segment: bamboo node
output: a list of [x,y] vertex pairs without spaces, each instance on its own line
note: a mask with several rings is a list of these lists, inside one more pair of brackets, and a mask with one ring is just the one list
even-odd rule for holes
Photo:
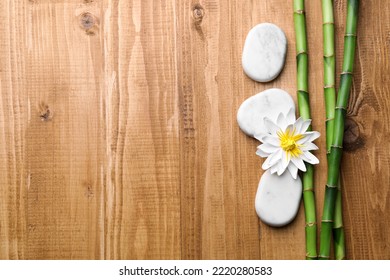
[[306,258],[316,259],[319,257],[316,255],[313,256],[312,254],[311,256],[310,253],[306,253]]
[[326,184],[326,187],[331,188],[337,188],[337,186],[333,186],[333,185]]
[[329,259],[330,257],[329,256],[319,255],[318,258]]
[[308,54],[306,50],[300,50],[302,51],[298,51],[296,54],[296,56],[299,56],[301,54]]
[[324,89],[331,88],[335,88],[335,85],[333,84],[331,85],[326,85],[325,84]]
[[303,14],[306,12],[303,10],[295,10],[294,13],[297,14]]
[[344,146],[334,145],[330,145],[331,147],[336,148],[342,149],[343,147]]
[[317,223],[315,222],[310,222],[306,223],[307,228],[308,227],[312,227],[317,225]]
[[336,106],[335,109],[341,109],[347,111],[347,108],[342,106]]
[[331,58],[335,56],[334,54],[331,54],[327,55],[323,55],[324,58]]
[[299,89],[298,88],[297,92],[302,92],[308,94],[309,94],[309,92],[305,90]]
[[322,220],[322,222],[329,223],[333,223],[335,221],[331,220]]
[[329,24],[334,25],[336,23],[332,22],[324,22],[323,25],[325,25]]
[[342,71],[340,75],[353,75],[353,73],[349,71],[343,71],[343,73]]
[[307,188],[309,189],[304,189],[303,192],[314,192],[314,188]]
[[340,226],[334,226],[333,229],[341,229],[345,227],[342,225],[338,225]]
[[357,34],[351,33],[347,33],[343,36],[346,37],[357,37]]

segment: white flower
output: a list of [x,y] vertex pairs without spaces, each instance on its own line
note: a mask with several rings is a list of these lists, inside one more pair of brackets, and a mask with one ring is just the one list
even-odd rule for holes
[[256,136],[255,137],[264,144],[258,145],[256,154],[262,157],[267,158],[261,167],[265,170],[270,169],[271,174],[276,173],[281,176],[287,168],[295,180],[297,177],[298,169],[304,172],[306,171],[305,161],[311,164],[318,164],[319,160],[309,151],[319,149],[315,144],[311,143],[320,136],[319,132],[313,131],[307,132],[312,120],[303,120],[301,117],[296,120],[294,110],[290,110],[286,116],[279,114],[276,124],[268,118],[264,118],[265,127],[266,127],[269,133]]

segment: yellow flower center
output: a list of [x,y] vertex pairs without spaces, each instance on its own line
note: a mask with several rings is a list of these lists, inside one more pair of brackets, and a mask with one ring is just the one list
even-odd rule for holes
[[297,148],[297,145],[293,138],[286,138],[288,139],[284,139],[284,140],[281,144],[282,148],[286,151],[291,151]]
[[286,132],[278,131],[277,134],[280,140],[280,144],[281,148],[289,154],[294,157],[297,157],[302,154],[302,152],[300,148],[301,145],[296,142],[303,138],[303,135],[301,134],[294,135],[295,131],[290,132],[289,130],[286,130]]

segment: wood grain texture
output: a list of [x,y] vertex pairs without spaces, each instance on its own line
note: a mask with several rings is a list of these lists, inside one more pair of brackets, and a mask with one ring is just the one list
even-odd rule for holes
[[[255,155],[257,141],[244,135],[236,124],[236,110],[245,99],[265,89],[279,87],[291,93],[296,101],[294,40],[292,4],[281,0],[250,1],[245,4],[237,0],[165,0],[161,1],[121,0],[5,0],[0,5],[0,259],[305,259],[303,208],[293,223],[281,229],[271,228],[259,222],[254,210],[254,200],[263,160]],[[356,70],[349,106],[342,174],[347,257],[353,259],[390,259],[390,186],[389,101],[390,7],[384,0],[361,1]],[[275,81],[263,84],[254,82],[244,75],[241,66],[241,53],[246,34],[256,23],[273,22],[285,30],[289,46],[285,69]],[[320,1],[306,1],[309,53],[309,81],[314,129],[325,135],[325,116],[322,89],[322,22]],[[318,220],[321,215],[326,174],[325,136],[318,140],[320,164],[316,170],[316,189]],[[335,0],[338,74],[341,67],[346,0]]]

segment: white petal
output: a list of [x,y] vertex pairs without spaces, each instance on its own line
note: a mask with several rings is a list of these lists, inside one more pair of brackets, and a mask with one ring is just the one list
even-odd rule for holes
[[265,143],[278,147],[280,147],[280,142],[279,138],[275,136],[268,135],[263,137],[263,143]]
[[294,126],[296,133],[300,133],[302,125],[304,121],[302,118],[303,117],[299,117],[294,124]]
[[290,109],[287,114],[286,116],[286,120],[288,124],[292,124],[295,123],[296,119],[295,114],[295,110],[294,108],[290,108]]
[[273,121],[266,117],[264,119],[264,124],[270,134],[276,135],[276,132],[281,129],[273,122]]
[[278,116],[277,121],[277,125],[282,129],[280,130],[285,131],[286,128],[288,124],[287,123],[285,116],[281,113]]
[[318,146],[317,147],[314,143],[308,142],[304,144],[300,147],[302,151],[318,150],[319,149]]
[[273,164],[271,165],[274,165],[274,163],[280,161],[283,153],[283,151],[281,148],[272,155],[274,155],[274,159],[272,161]]
[[278,170],[278,164],[276,164],[270,168],[271,175],[272,174],[273,174],[277,172]]
[[277,166],[277,175],[280,176],[284,173],[285,169],[283,169],[281,160],[277,163],[276,168]]
[[268,135],[270,134],[261,133],[259,134],[254,135],[254,138],[260,141],[260,142],[264,142],[263,139],[263,138]]
[[297,168],[304,172],[306,172],[306,167],[302,159],[298,157],[292,157],[291,159],[292,163],[294,163]]
[[273,160],[275,161],[271,163],[272,157],[272,155],[268,157],[267,158],[262,165],[262,169],[265,170],[266,170],[274,166],[277,162],[277,160]]
[[291,155],[290,154],[285,152],[284,150],[283,152],[282,159],[281,163],[282,161],[282,166],[283,168],[287,168],[288,165],[290,161],[291,157]]
[[281,164],[281,168],[278,172],[278,176],[280,171],[280,176],[285,171],[288,166],[290,162],[291,156],[290,154],[285,152],[286,151],[283,151],[281,163],[282,165]]
[[[316,131],[311,131],[310,133],[312,136],[309,141],[312,142],[318,138],[320,137],[320,133]],[[309,133],[308,131],[307,133]]]
[[298,168],[294,165],[296,164],[291,163],[288,165],[288,169],[290,173],[294,179],[297,179]]
[[294,126],[295,125],[291,124],[287,126],[285,130],[286,133],[289,132],[289,134],[293,134],[292,133],[294,129]]
[[266,142],[267,143],[262,144],[259,146],[258,147],[259,150],[261,150],[266,153],[271,154],[275,152],[279,149],[280,149],[280,148],[270,144]]
[[311,164],[318,164],[319,162],[318,158],[316,157],[311,153],[307,151],[305,151],[302,156],[302,159]]
[[262,166],[263,170],[266,170],[275,165],[281,158],[281,151],[283,150],[279,149],[276,153],[271,154],[265,161]]
[[297,144],[304,144],[308,142],[312,142],[313,141],[319,137],[320,137],[320,133],[316,131],[312,131],[310,132],[306,132],[303,134],[303,138],[297,141]]
[[265,158],[269,156],[270,154],[271,153],[266,153],[259,149],[256,151],[256,155],[261,156],[259,157]]
[[310,118],[309,120],[304,120],[302,123],[302,125],[299,131],[297,129],[297,133],[302,134],[306,132],[309,127],[311,123],[311,122]]

